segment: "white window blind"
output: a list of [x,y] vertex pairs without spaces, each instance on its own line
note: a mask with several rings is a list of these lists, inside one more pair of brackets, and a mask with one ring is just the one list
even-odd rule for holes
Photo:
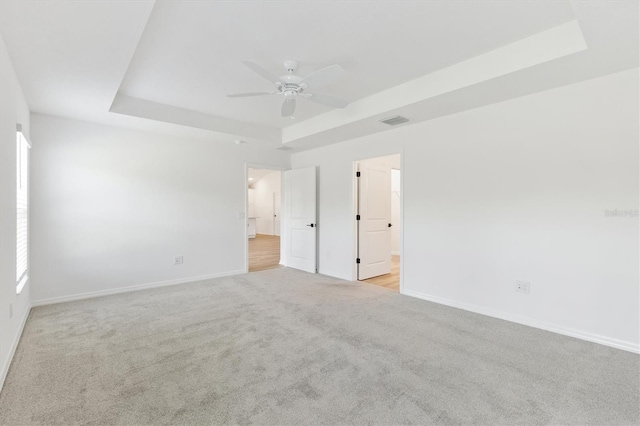
[[27,280],[28,264],[28,177],[29,165],[29,143],[19,128],[17,134],[17,168],[17,180],[16,191],[17,195],[16,204],[17,208],[16,247],[16,271],[17,293],[20,293]]

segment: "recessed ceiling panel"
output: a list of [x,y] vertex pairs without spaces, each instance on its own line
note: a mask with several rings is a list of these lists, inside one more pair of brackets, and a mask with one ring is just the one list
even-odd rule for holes
[[300,99],[294,120],[280,117],[281,98],[277,96],[250,98],[227,98],[226,94],[271,90],[269,83],[242,64],[243,59],[259,63],[275,75],[284,74],[283,60],[292,59],[299,61],[298,73],[303,76],[328,65],[339,64],[346,70],[345,78],[326,87],[324,93],[354,101],[574,19],[569,1],[405,1],[369,2],[360,1],[188,2],[157,2],[120,89],[123,95],[242,121],[282,128],[332,109]]

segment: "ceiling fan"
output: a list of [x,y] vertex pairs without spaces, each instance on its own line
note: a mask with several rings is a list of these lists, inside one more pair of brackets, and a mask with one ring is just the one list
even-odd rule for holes
[[343,75],[344,71],[342,67],[338,65],[332,65],[321,69],[312,73],[304,78],[294,74],[298,66],[297,62],[292,60],[286,60],[284,64],[287,74],[277,77],[272,74],[261,66],[251,61],[243,61],[243,64],[255,72],[275,85],[276,90],[271,92],[257,92],[243,93],[227,95],[229,97],[246,97],[276,95],[282,95],[284,98],[281,111],[282,117],[293,117],[296,107],[296,98],[301,97],[320,104],[338,108],[343,108],[347,106],[349,102],[339,98],[329,95],[311,92],[308,90],[314,90],[318,87],[329,84]]

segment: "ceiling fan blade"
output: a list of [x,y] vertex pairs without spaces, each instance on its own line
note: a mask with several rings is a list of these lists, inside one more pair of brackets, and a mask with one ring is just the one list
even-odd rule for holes
[[283,118],[284,117],[289,117],[293,116],[294,113],[296,108],[296,99],[294,98],[292,99],[285,99],[284,104],[283,102],[281,113]]
[[345,73],[343,68],[336,64],[321,69],[311,74],[304,78],[302,82],[306,84],[309,87],[318,87],[329,84],[341,77]]
[[279,81],[279,78],[275,76],[261,66],[253,62],[249,61],[242,61],[244,65],[251,69],[252,70],[259,75],[266,79],[272,83],[275,83]]
[[247,92],[249,93],[246,93],[232,94],[226,96],[228,97],[234,98],[238,97],[242,97],[263,96],[275,94],[278,92]]
[[345,108],[349,103],[348,101],[332,96],[323,94],[309,93],[304,93],[309,100],[320,104],[338,108]]

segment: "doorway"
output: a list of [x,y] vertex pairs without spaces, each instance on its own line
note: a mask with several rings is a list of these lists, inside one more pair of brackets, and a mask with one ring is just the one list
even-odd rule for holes
[[277,268],[281,267],[281,243],[280,239],[281,221],[281,192],[282,184],[281,171],[277,170],[248,167],[247,172],[247,211],[246,218],[248,246],[248,272],[253,272]]
[[401,237],[402,233],[401,208],[401,161],[400,154],[363,160],[355,162],[356,176],[355,181],[356,195],[356,272],[358,280],[366,283],[381,286],[395,291],[400,291]]

